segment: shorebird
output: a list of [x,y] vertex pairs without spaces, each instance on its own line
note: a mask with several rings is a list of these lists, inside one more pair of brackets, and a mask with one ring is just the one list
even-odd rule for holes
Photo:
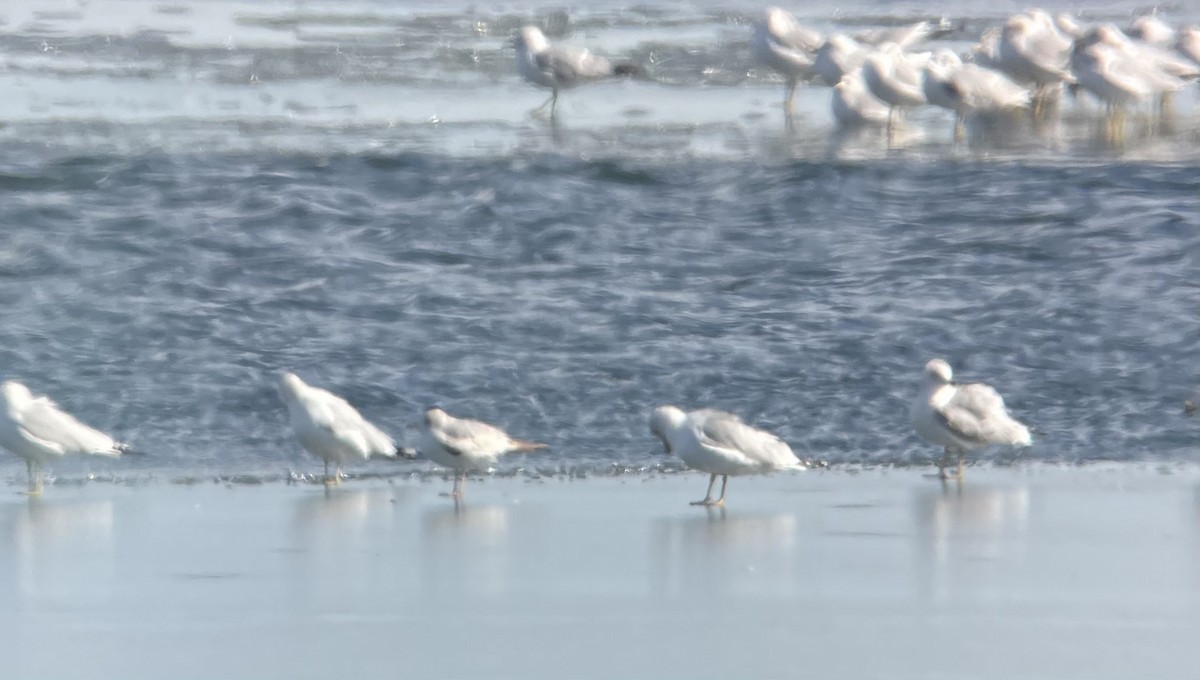
[[532,111],[535,115],[549,106],[551,120],[555,115],[559,89],[569,89],[583,83],[621,76],[636,76],[642,73],[641,67],[627,63],[614,63],[581,47],[551,44],[541,30],[535,26],[528,25],[521,28],[512,42],[516,52],[517,70],[527,82],[552,89],[551,97],[544,103]]
[[456,474],[453,490],[447,496],[458,499],[462,497],[467,472],[474,469],[486,468],[496,463],[500,456],[510,452],[525,452],[547,448],[544,444],[513,438],[499,428],[481,421],[453,417],[440,408],[434,407],[426,410],[418,448],[420,452],[436,463],[455,470]]
[[[805,468],[787,444],[775,435],[748,425],[735,415],[712,409],[702,409],[686,413],[677,407],[666,405],[655,408],[650,417],[650,431],[662,441],[666,450],[678,456],[691,468],[711,473],[705,499],[693,502],[692,505],[721,506],[725,504],[726,487],[730,476],[753,474],[764,474],[788,469],[800,470]],[[723,477],[720,498],[712,499],[712,489],[718,476]]]
[[[298,442],[309,452],[323,459],[325,463],[324,484],[339,485],[343,477],[342,466],[350,462],[378,457],[394,458],[402,453],[390,437],[368,421],[344,399],[326,390],[310,386],[292,373],[285,373],[281,378],[280,392],[287,406],[292,428]],[[330,464],[336,469],[330,476]]]
[[992,445],[1030,446],[1033,440],[1027,427],[1009,416],[1002,398],[996,390],[985,384],[959,384],[952,382],[953,373],[949,364],[941,359],[932,359],[925,365],[923,385],[917,399],[912,405],[910,413],[914,428],[921,437],[944,448],[944,454],[938,465],[940,478],[947,478],[946,470],[953,456],[957,458],[957,479],[963,477],[963,460],[966,453]]
[[781,74],[787,83],[784,104],[784,109],[790,120],[795,89],[800,81],[812,76],[815,53],[824,40],[820,33],[801,25],[791,14],[780,8],[772,6],[765,9],[762,15],[754,21],[752,30],[751,51],[757,62]]
[[79,422],[47,397],[33,395],[25,385],[9,380],[0,385],[0,445],[26,461],[29,487],[26,493],[30,495],[40,495],[43,489],[42,464],[68,455],[85,454],[117,457],[127,448],[108,435]]

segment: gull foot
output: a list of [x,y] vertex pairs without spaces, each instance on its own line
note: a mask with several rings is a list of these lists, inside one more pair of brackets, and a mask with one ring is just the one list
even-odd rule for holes
[[691,502],[690,505],[695,506],[713,507],[720,506],[724,506],[724,500],[715,500],[706,498],[702,500],[698,501]]

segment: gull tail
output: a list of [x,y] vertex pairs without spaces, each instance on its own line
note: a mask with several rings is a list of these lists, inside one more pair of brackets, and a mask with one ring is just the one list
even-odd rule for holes
[[389,458],[396,460],[411,460],[417,458],[418,453],[416,449],[399,446],[397,446],[392,454]]
[[618,77],[627,77],[642,78],[646,77],[645,69],[635,64],[626,62],[614,64],[612,75]]
[[513,451],[520,452],[528,452],[547,448],[548,445],[541,443],[516,439],[512,439],[510,443]]

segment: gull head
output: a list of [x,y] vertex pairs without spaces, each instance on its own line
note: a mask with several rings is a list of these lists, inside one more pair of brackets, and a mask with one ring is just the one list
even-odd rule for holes
[[281,377],[280,382],[280,391],[285,397],[294,397],[300,394],[300,393],[306,385],[298,376],[290,372],[284,372]]
[[436,406],[427,409],[424,413],[424,424],[430,428],[436,428],[444,426],[449,421],[449,416],[444,410]]
[[938,357],[927,362],[924,368],[924,374],[929,381],[941,384],[948,384],[952,381],[953,372],[949,364]]
[[652,412],[649,420],[650,432],[658,438],[663,443],[665,452],[672,453],[671,435],[682,427],[686,421],[687,417],[685,413],[677,407],[669,405],[657,406]]
[[519,50],[526,50],[534,52],[538,52],[545,49],[549,46],[549,42],[543,33],[538,27],[531,25],[527,25],[520,28],[517,34],[512,40],[512,45]]
[[782,35],[787,33],[795,21],[788,12],[777,6],[769,6],[764,9],[760,21],[767,31],[776,35]]
[[0,397],[6,405],[17,406],[26,404],[33,400],[32,394],[28,388],[21,383],[11,380],[6,380],[0,387]]

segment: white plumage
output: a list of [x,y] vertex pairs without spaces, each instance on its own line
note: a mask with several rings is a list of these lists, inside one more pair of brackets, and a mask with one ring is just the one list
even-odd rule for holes
[[551,44],[541,30],[535,26],[523,26],[513,40],[518,71],[523,78],[533,84],[552,89],[552,96],[535,112],[550,106],[550,116],[554,117],[558,90],[572,88],[580,84],[621,75],[636,75],[641,69],[629,64],[613,64],[610,60],[581,47]]
[[25,385],[9,380],[0,385],[0,445],[26,460],[30,494],[40,494],[43,483],[41,469],[42,464],[67,455],[82,454],[119,456],[126,448],[106,434],[81,423],[45,396],[34,396]]
[[844,75],[834,88],[831,100],[831,111],[838,124],[842,126],[881,125],[888,123],[890,108],[867,90],[860,73],[851,72]]
[[913,403],[910,414],[916,432],[923,438],[944,448],[944,455],[939,465],[939,473],[944,479],[951,456],[957,456],[958,478],[962,476],[963,456],[968,452],[993,445],[1030,446],[1033,440],[1027,427],[1009,416],[1002,397],[990,386],[983,384],[956,384],[952,382],[953,372],[948,363],[940,359],[932,359],[925,365],[923,385],[917,400]]
[[787,82],[785,108],[790,114],[795,90],[799,81],[812,77],[815,52],[824,41],[820,33],[802,26],[791,14],[780,8],[772,6],[765,9],[763,13],[752,25],[751,50],[756,62],[781,74]]
[[[326,390],[310,386],[292,373],[285,373],[281,381],[280,392],[287,406],[292,428],[298,442],[308,451],[325,460],[325,484],[339,484],[342,477],[342,466],[355,461],[364,461],[376,456],[393,458],[400,452],[391,437],[369,422],[344,399]],[[329,473],[330,463],[336,467],[332,478]]]
[[480,421],[454,417],[437,407],[426,410],[418,448],[420,452],[439,465],[453,469],[457,472],[453,489],[449,496],[457,498],[462,497],[462,489],[467,471],[486,468],[495,464],[500,456],[510,452],[529,451],[545,448],[544,444],[513,438],[499,428]]
[[[655,408],[650,417],[650,431],[664,443],[668,451],[678,456],[691,468],[711,473],[706,497],[693,505],[723,505],[729,475],[765,474],[786,469],[800,470],[805,468],[786,443],[774,435],[746,424],[733,414],[711,409],[702,409],[686,413],[677,407],[666,405]],[[717,476],[723,477],[722,492],[717,500],[712,499],[712,489]]]

